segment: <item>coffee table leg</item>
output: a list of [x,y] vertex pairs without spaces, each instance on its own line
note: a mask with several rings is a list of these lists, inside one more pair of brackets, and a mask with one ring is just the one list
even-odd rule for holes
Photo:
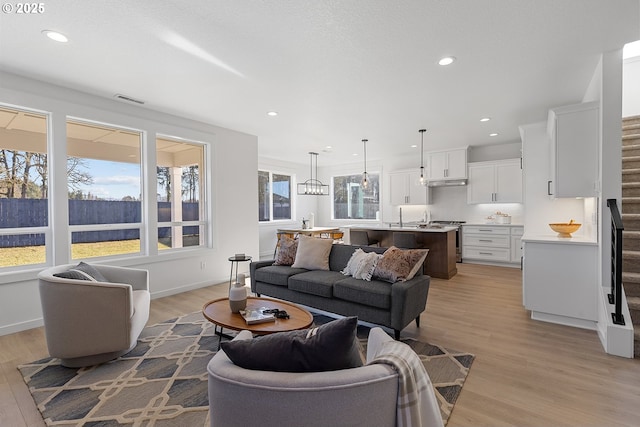
[[223,327],[216,324],[214,324],[214,333],[218,336],[219,340],[218,345],[218,350],[220,350],[220,345],[223,338],[225,338],[229,340],[233,340],[234,336],[227,334],[223,333]]

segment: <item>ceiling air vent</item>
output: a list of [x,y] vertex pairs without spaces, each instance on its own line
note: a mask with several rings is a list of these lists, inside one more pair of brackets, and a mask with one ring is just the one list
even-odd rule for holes
[[146,102],[121,94],[115,94],[114,97],[118,99],[143,105]]

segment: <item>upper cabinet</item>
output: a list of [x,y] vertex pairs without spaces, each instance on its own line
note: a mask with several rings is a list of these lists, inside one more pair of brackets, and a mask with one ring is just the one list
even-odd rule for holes
[[523,199],[522,194],[522,171],[520,159],[510,159],[506,160],[469,163],[468,172],[467,199],[468,204],[489,203],[521,203]]
[[430,190],[427,186],[421,185],[419,181],[420,175],[419,171],[398,171],[390,173],[390,201],[391,205],[423,205],[430,204]]
[[427,153],[427,174],[429,180],[442,180],[467,179],[467,147],[458,149],[443,151],[436,151]]
[[591,102],[551,109],[549,113],[547,132],[550,139],[550,175],[548,183],[548,194],[554,198],[569,197],[597,197],[599,192],[598,166],[599,112],[598,102]]

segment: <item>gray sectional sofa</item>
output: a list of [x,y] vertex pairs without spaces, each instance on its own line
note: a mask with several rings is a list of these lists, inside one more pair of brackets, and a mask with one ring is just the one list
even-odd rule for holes
[[309,270],[287,266],[273,265],[274,260],[252,262],[250,267],[251,281],[251,290],[259,296],[264,295],[277,298],[345,316],[356,316],[360,320],[388,327],[394,330],[396,340],[401,332],[413,319],[419,327],[420,313],[425,310],[430,282],[430,277],[421,273],[422,268],[411,280],[393,283],[377,280],[365,281],[341,274],[354,251],[359,247],[367,252],[372,251],[383,253],[387,248],[334,244],[329,255],[329,270]]

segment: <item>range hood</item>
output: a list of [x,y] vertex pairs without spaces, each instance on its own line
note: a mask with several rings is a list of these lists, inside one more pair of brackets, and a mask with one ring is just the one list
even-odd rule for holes
[[448,180],[428,181],[428,184],[427,182],[428,187],[454,186],[463,186],[467,185],[467,180],[465,179],[451,179],[453,180]]

